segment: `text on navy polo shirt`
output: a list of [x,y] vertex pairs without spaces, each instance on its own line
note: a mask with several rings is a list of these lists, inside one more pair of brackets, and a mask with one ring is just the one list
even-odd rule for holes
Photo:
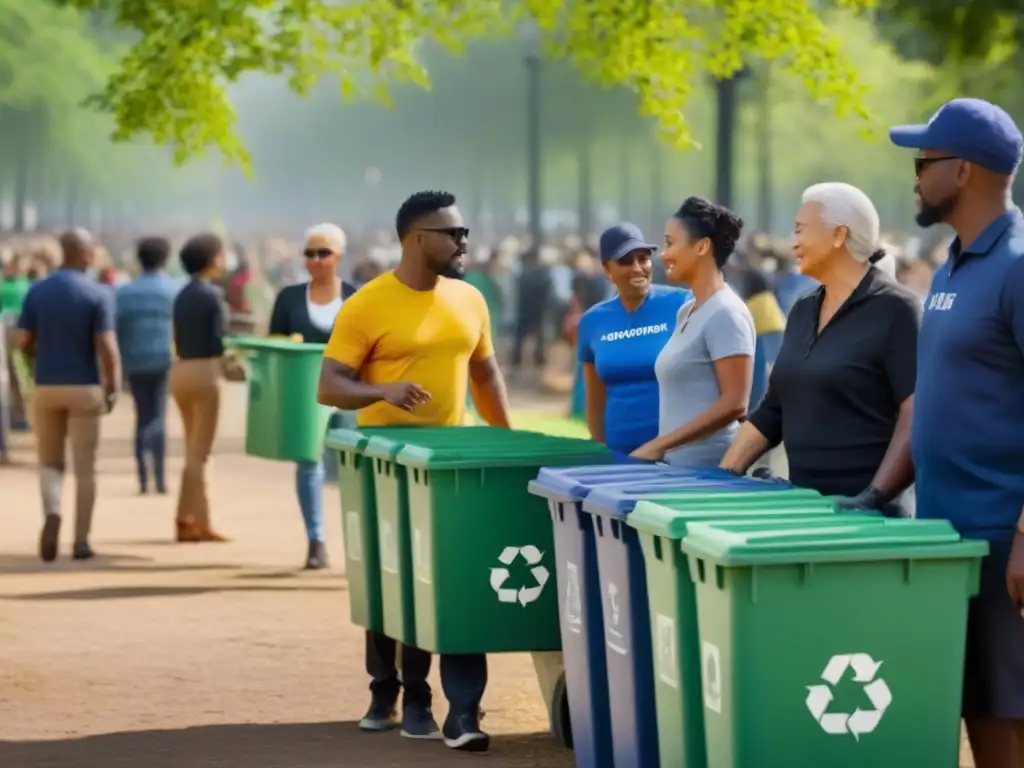
[[1012,538],[1024,501],[1024,265],[1024,217],[1016,208],[997,219],[961,254],[956,240],[951,248],[949,261],[936,271],[930,295],[925,302],[919,345],[912,441],[916,477],[917,517],[949,519],[962,534],[995,541]]
[[658,355],[675,327],[679,310],[693,295],[688,291],[654,284],[645,300],[634,312],[628,312],[617,296],[595,305],[582,316],[578,328],[578,356],[580,363],[592,363],[606,390],[605,429],[605,442],[612,450],[629,453],[657,436],[659,423],[659,392],[654,367]]
[[114,329],[114,293],[82,272],[68,269],[60,269],[31,287],[25,299],[18,327],[34,334],[36,343],[35,378],[37,385],[72,386],[101,384],[94,335]]

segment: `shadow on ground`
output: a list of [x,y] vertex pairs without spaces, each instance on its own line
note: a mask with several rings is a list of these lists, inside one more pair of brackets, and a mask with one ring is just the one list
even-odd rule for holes
[[0,741],[0,765],[4,768],[209,768],[377,768],[445,768],[486,765],[490,768],[569,768],[572,764],[571,754],[559,748],[548,733],[494,736],[489,755],[453,753],[440,744],[402,739],[397,733],[364,735],[353,722],[303,724],[244,724],[194,727],[177,730],[159,730],[108,734],[56,741],[18,742]]
[[20,554],[4,553],[0,558],[0,574],[37,574],[70,573],[79,574],[84,571],[95,572],[121,572],[166,573],[202,571],[220,571],[239,570],[242,566],[238,564],[160,564],[154,558],[130,555],[110,554],[99,553],[89,562],[74,561],[65,553],[54,563],[43,563],[37,554]]
[[[305,583],[299,582],[277,586],[254,584],[239,584],[235,585],[223,584],[198,586],[157,585],[133,586],[115,586],[30,593],[0,593],[0,600],[33,601],[88,601],[134,599],[139,598],[184,597],[221,592],[332,592],[344,591],[347,587],[339,584]],[[0,761],[0,768],[8,768],[4,763]]]

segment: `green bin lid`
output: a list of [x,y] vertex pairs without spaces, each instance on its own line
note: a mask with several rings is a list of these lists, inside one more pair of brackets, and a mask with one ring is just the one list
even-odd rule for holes
[[985,556],[988,548],[985,542],[963,540],[948,521],[866,517],[838,514],[841,523],[829,526],[806,524],[802,521],[738,520],[693,523],[681,543],[684,552],[725,566],[797,564],[819,562],[849,562],[920,558],[956,558]]
[[300,353],[313,353],[322,355],[326,345],[303,342],[295,342],[285,339],[277,339],[248,335],[234,335],[225,338],[224,343],[226,348],[250,351],[266,351],[282,352],[291,354]]
[[413,426],[389,426],[387,427],[363,427],[336,429],[328,432],[325,442],[328,447],[340,450],[363,450],[370,439],[376,437],[403,445],[410,437],[419,435],[429,431],[465,429],[476,430],[491,430],[497,428],[489,427],[445,428]]
[[558,465],[603,463],[612,460],[611,452],[604,446],[589,440],[552,436],[539,433],[515,430],[497,430],[474,441],[441,441],[423,440],[409,441],[397,457],[398,462],[407,466],[429,469],[444,469]]
[[[776,519],[793,516],[838,518],[834,505],[820,497],[814,499],[800,498],[787,501],[762,498],[722,500],[708,499],[690,503],[677,502],[670,506],[656,499],[647,499],[639,501],[631,514],[625,518],[631,527],[644,532],[673,539],[684,538],[691,523],[734,519]],[[774,495],[784,495],[783,491]],[[731,494],[720,494],[726,497]]]

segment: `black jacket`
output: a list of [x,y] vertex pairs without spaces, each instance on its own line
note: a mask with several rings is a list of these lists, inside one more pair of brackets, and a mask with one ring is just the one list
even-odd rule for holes
[[[308,282],[284,287],[278,294],[272,310],[269,331],[270,335],[289,335],[297,333],[302,335],[305,342],[309,343],[326,344],[330,336],[330,330],[324,330],[311,323],[307,308],[307,294]],[[343,280],[342,285],[342,300],[346,299],[355,293],[355,287]]]

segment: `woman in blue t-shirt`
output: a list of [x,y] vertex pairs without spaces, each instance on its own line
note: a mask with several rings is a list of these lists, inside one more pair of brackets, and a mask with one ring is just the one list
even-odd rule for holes
[[578,358],[584,373],[586,422],[592,438],[615,451],[628,454],[657,436],[659,423],[658,385],[654,369],[655,361],[674,328],[678,311],[692,297],[689,291],[652,284],[652,255],[657,247],[646,242],[639,228],[631,223],[622,223],[605,230],[600,237],[600,256],[605,273],[617,291],[617,295],[590,308],[580,319],[577,337]]

